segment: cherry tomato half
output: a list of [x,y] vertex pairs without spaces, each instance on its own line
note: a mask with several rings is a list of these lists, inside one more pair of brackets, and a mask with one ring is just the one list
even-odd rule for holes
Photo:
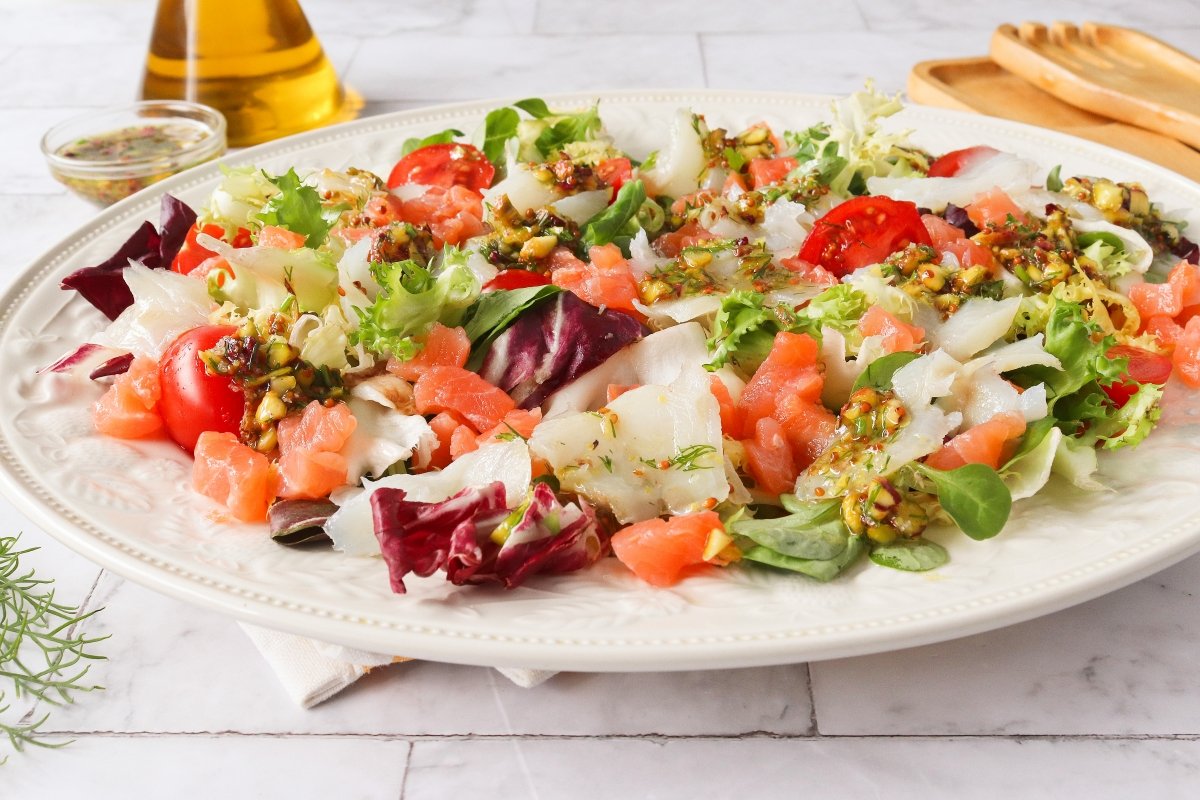
[[597,164],[594,170],[596,177],[612,189],[610,201],[614,200],[622,185],[632,178],[632,163],[630,159],[622,157],[617,157],[604,160]]
[[927,173],[928,177],[952,177],[967,168],[1000,152],[994,148],[984,145],[980,145],[949,152],[932,162]]
[[1109,349],[1106,354],[1111,359],[1127,358],[1129,362],[1123,379],[1111,385],[1102,387],[1104,391],[1117,407],[1123,407],[1137,391],[1140,384],[1151,383],[1161,385],[1167,383],[1172,371],[1172,359],[1131,345],[1118,345]]
[[[206,260],[216,255],[215,252],[200,245],[197,241],[198,236],[201,232],[222,240],[226,234],[224,227],[216,224],[209,224],[201,225],[198,221],[189,229],[184,242],[171,264],[171,270],[183,274],[188,274]],[[248,247],[253,244],[249,230],[245,228],[238,228],[236,235],[231,243],[233,247],[238,248]]]
[[817,220],[802,245],[798,257],[806,262],[823,267],[836,276],[844,276],[863,266],[881,262],[889,255],[913,243],[929,245],[931,240],[914,202],[894,200],[885,196],[864,196],[850,199],[837,206]]
[[159,365],[161,392],[158,408],[170,437],[188,452],[192,451],[200,434],[206,431],[239,433],[245,402],[244,393],[235,381],[227,377],[210,374],[198,356],[201,351],[212,348],[221,337],[237,333],[233,326],[202,326],[185,332],[168,347]]
[[483,291],[508,290],[546,285],[551,282],[550,276],[522,269],[509,269],[500,272],[483,286]]
[[389,189],[410,183],[448,188],[459,184],[480,193],[490,186],[496,169],[479,149],[469,144],[453,143],[441,143],[419,148],[400,159],[392,169],[387,184]]

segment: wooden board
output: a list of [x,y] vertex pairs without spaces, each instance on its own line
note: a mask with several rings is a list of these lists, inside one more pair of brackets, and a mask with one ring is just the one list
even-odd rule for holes
[[1167,167],[1193,180],[1200,181],[1200,153],[1169,137],[1107,118],[1064,102],[1001,67],[987,57],[927,61],[915,65],[908,79],[908,94],[914,102],[976,112],[1054,129],[1120,149]]
[[1200,148],[1200,61],[1146,34],[1126,28],[1087,22],[1081,28],[1059,21],[1048,28],[1038,23],[1000,26],[992,36],[990,55],[997,64],[1071,105],[1158,132]]

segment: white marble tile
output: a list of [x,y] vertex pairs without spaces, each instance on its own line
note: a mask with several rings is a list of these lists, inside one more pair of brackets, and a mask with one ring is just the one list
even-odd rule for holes
[[155,4],[146,0],[107,0],[101,2],[29,0],[5,0],[4,5],[4,25],[0,27],[0,45],[65,44],[103,43],[145,52],[149,39],[155,13]]
[[[313,29],[321,38],[331,32],[366,38],[388,37],[411,32],[435,32],[453,35],[478,35],[497,37],[533,32],[536,0],[406,0],[402,3],[391,0],[305,0],[303,7]],[[395,61],[396,66],[403,66],[409,59],[402,57]]]
[[300,798],[336,798],[340,800],[392,800],[400,796],[410,744],[406,742],[369,739],[216,737],[84,737],[59,750],[28,750],[13,757],[4,769],[0,795],[6,798],[143,798],[254,798],[258,800],[296,800]]
[[619,47],[599,39],[581,36],[542,37],[534,36],[508,37],[502,44],[489,37],[454,37],[439,35],[399,35],[386,39],[366,39],[346,76],[346,83],[373,101],[408,100],[448,100],[490,97],[515,97],[558,92],[654,86],[666,88],[701,86],[703,81],[698,44],[694,36],[672,34],[658,35],[633,34],[621,37]]
[[688,734],[731,735],[761,731],[784,735],[804,734],[811,728],[806,668],[799,666],[732,671],[648,674],[563,674],[534,689],[521,689],[490,669],[428,663],[406,663],[378,670],[342,695],[308,712],[294,706],[248,639],[231,620],[159,595],[106,573],[95,594],[93,604],[106,607],[88,627],[89,632],[113,635],[105,647],[110,660],[96,669],[107,692],[54,714],[52,728],[65,731],[276,732],[447,735],[532,733],[542,735]]
[[0,177],[0,195],[61,195],[67,190],[50,175],[40,148],[41,138],[50,128],[88,110],[81,107],[63,108],[0,109]]
[[408,770],[405,797],[499,796],[511,800],[530,798],[655,798],[659,800],[744,797],[767,798],[925,800],[1020,797],[1024,800],[1179,798],[1192,796],[1200,778],[1200,741],[1107,740],[1071,741],[984,739],[930,740],[824,738],[815,740],[528,740],[414,743]]
[[789,91],[842,94],[861,89],[866,78],[873,78],[880,89],[889,92],[903,91],[910,68],[917,61],[938,57],[958,57],[987,52],[988,31],[949,32],[945,31],[926,31],[898,43],[896,35],[876,32],[775,34],[741,35],[702,35],[701,42],[708,84],[711,88]]
[[989,31],[1002,23],[1019,24],[1024,21],[1040,21],[1047,24],[1057,20],[1080,22],[1090,20],[1141,28],[1199,24],[1195,10],[1179,0],[1139,3],[1135,13],[1130,4],[1121,0],[1056,0],[1052,6],[1041,0],[1009,0],[1004,3],[965,2],[951,6],[939,0],[856,0],[869,28],[881,30],[904,30],[985,29]]
[[145,45],[116,47],[103,43],[63,44],[47,35],[41,42],[15,47],[3,66],[4,78],[0,83],[0,108],[27,108],[75,106],[97,107],[129,102],[136,99],[141,80],[145,56]]
[[817,0],[780,0],[769,5],[769,10],[723,3],[698,3],[693,0],[609,0],[599,3],[589,0],[540,0],[536,22],[536,32],[546,34],[620,34],[632,31],[743,33],[768,29],[774,31],[827,31],[840,33],[864,29],[863,17],[854,3]]
[[1031,622],[956,641],[880,655],[811,664],[819,731],[833,735],[878,734],[1200,734],[1200,672],[1196,668],[1196,655],[1200,650],[1200,598],[1193,593],[1200,582],[1200,556],[1104,598]]

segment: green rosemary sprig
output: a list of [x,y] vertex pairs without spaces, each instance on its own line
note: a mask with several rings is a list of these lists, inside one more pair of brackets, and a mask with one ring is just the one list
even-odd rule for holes
[[[78,631],[78,625],[97,611],[81,614],[79,608],[56,601],[52,580],[35,577],[33,569],[23,570],[20,559],[37,548],[19,549],[19,537],[0,537],[0,677],[12,684],[14,697],[28,697],[54,706],[74,702],[74,694],[104,688],[85,682],[92,661],[104,658],[91,650],[92,646],[107,637],[91,637]],[[57,747],[67,743],[47,741],[39,730],[48,718],[46,714],[32,722],[7,723],[0,717],[0,730],[18,752],[26,746]],[[0,689],[0,716],[9,709],[4,691]]]

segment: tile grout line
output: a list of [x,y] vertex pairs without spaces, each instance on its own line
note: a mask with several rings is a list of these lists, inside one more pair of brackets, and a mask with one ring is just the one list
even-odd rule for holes
[[405,800],[410,768],[412,761],[413,752],[415,748],[415,744],[410,741],[408,746],[401,783],[400,794],[398,800]]
[[806,687],[810,703],[810,709],[809,732],[813,738],[819,738],[823,735],[820,733],[813,681],[811,663],[805,663],[804,666],[806,674]]
[[553,741],[576,742],[652,741],[657,742],[684,741],[731,741],[744,740],[812,742],[894,740],[955,742],[959,741],[1056,742],[1200,742],[1200,733],[1170,734],[901,734],[890,733],[870,734],[779,734],[759,730],[736,733],[708,734],[665,734],[652,732],[632,734],[491,734],[466,733],[446,734],[361,733],[344,732],[314,733],[211,731],[45,731],[46,735],[102,739],[205,738],[303,740],[336,739],[351,739],[407,742],[414,746],[419,743],[489,741]]

